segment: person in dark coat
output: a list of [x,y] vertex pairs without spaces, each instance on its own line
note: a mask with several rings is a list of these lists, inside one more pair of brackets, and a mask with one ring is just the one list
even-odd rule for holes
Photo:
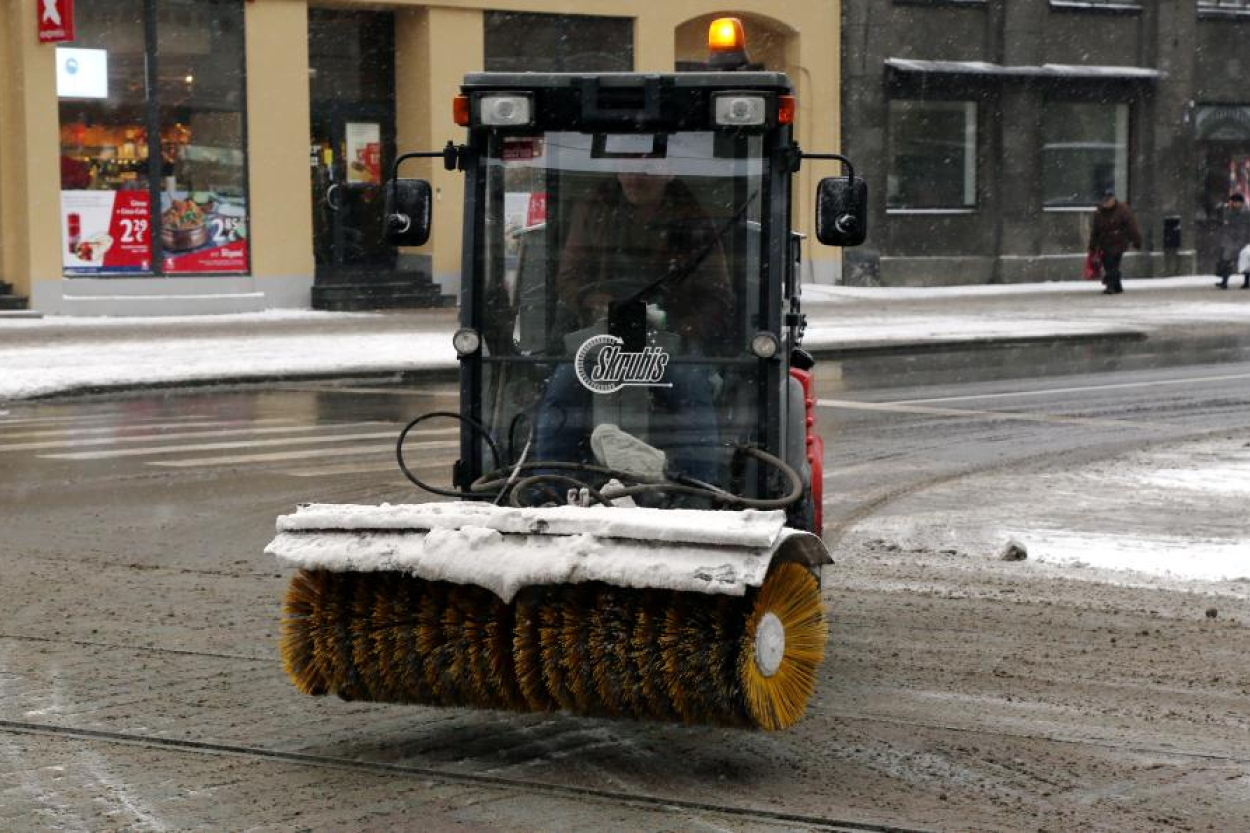
[[[1243,248],[1250,244],[1250,210],[1247,210],[1245,196],[1239,193],[1232,194],[1222,212],[1222,222],[1219,237],[1219,250],[1217,256],[1216,273],[1220,279],[1216,286],[1221,289],[1228,289],[1229,276],[1238,271],[1240,253]],[[1250,290],[1250,271],[1243,273],[1245,281],[1242,288]]]
[[1119,201],[1113,190],[1108,189],[1104,194],[1095,213],[1090,234],[1088,249],[1091,253],[1100,251],[1104,274],[1104,294],[1118,294],[1123,292],[1120,267],[1123,255],[1130,247],[1141,249],[1142,238],[1136,219],[1128,205]]

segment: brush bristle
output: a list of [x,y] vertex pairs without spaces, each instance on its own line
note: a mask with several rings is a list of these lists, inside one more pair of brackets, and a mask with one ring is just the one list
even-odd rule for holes
[[[281,650],[286,671],[300,692],[369,700],[529,711],[563,709],[577,714],[781,729],[799,720],[815,685],[815,669],[823,657],[824,623],[817,582],[804,567],[786,564],[774,569],[759,592],[744,597],[626,588],[598,583],[527,588],[509,605],[484,588],[426,581],[396,572],[364,573],[299,572],[293,579],[286,598]],[[755,631],[763,614],[772,613],[785,627],[785,649],[780,668],[768,678],[758,670],[754,656]]]
[[[815,687],[817,666],[822,662],[827,634],[818,583],[808,569],[798,564],[785,563],[777,566],[769,575],[756,597],[753,611],[747,620],[739,663],[739,674],[752,721],[765,730],[779,730],[794,725],[802,716]],[[785,646],[779,668],[770,676],[765,676],[757,665],[755,653],[756,631],[763,616],[768,613],[775,615],[784,628]]]

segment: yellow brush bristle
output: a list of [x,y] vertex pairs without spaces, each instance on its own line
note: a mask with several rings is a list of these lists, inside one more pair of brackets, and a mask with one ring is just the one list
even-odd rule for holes
[[[743,647],[739,662],[739,677],[752,720],[764,730],[787,729],[800,719],[815,688],[817,667],[822,663],[827,632],[818,583],[808,569],[799,564],[785,563],[774,568],[757,595],[743,635]],[[765,676],[757,665],[755,651],[757,627],[766,613],[775,615],[785,629],[785,646],[780,664],[773,676]]]
[[530,588],[522,593],[515,602],[513,636],[512,640],[513,666],[517,684],[527,709],[531,711],[551,711],[555,706],[544,684],[539,614],[541,590]]
[[[281,649],[285,669],[300,692],[338,695],[342,698],[531,711],[560,708],[580,714],[782,729],[800,719],[815,686],[815,670],[823,657],[825,626],[817,582],[805,567],[784,563],[773,570],[759,591],[744,597],[617,587],[598,583],[527,588],[509,605],[484,588],[426,581],[398,573],[334,573],[302,570],[292,581],[286,597]],[[779,620],[785,643],[776,672],[766,677],[755,658],[756,630],[767,613]]]

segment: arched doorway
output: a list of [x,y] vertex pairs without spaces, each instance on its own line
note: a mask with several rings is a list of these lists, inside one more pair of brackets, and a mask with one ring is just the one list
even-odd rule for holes
[[797,32],[782,22],[761,15],[744,12],[723,12],[695,17],[677,26],[675,30],[675,69],[679,71],[699,69],[707,59],[707,35],[709,24],[718,17],[733,16],[742,20],[751,61],[759,70],[787,72],[795,83],[799,83],[798,71]]

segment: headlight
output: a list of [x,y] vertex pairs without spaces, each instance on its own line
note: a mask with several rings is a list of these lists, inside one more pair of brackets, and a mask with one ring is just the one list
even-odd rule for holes
[[765,124],[767,110],[765,97],[756,95],[730,94],[721,94],[714,97],[714,123],[720,126],[757,126]]
[[532,102],[530,96],[520,95],[487,94],[478,98],[480,124],[487,126],[528,126],[532,120]]
[[481,343],[481,339],[478,332],[470,328],[462,328],[453,333],[453,346],[459,356],[463,357],[471,355],[475,353],[480,349]]
[[776,335],[766,331],[760,331],[752,338],[751,345],[751,350],[753,354],[762,359],[772,359],[778,354],[780,347],[779,341]]

